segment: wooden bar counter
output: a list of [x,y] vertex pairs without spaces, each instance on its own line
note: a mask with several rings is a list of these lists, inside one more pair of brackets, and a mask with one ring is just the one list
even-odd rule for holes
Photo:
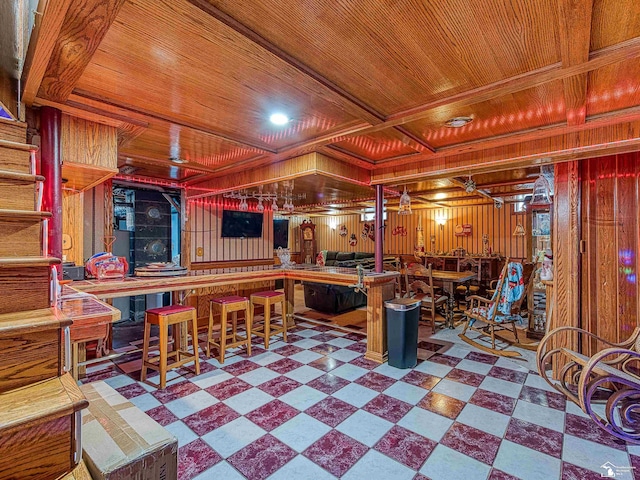
[[[193,271],[184,276],[174,277],[127,277],[121,280],[86,280],[72,283],[70,287],[79,292],[90,293],[101,299],[108,299],[128,296],[169,292],[191,292],[201,288],[275,280],[284,280],[287,316],[292,318],[294,303],[294,284],[296,280],[349,286],[357,283],[358,277],[355,269],[336,267],[322,267],[310,265],[297,265],[292,267],[270,266],[262,266]],[[375,273],[364,271],[363,284],[368,296],[367,305],[367,351],[364,357],[381,363],[386,360],[386,346],[385,321],[383,301],[394,297],[394,281],[400,275],[396,272]]]

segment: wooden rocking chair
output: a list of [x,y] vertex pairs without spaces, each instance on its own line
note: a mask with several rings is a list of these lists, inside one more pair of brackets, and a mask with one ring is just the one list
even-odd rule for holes
[[[636,328],[629,339],[621,343],[613,343],[579,328],[566,326],[554,329],[541,340],[536,357],[538,372],[547,383],[581,408],[600,427],[612,435],[622,440],[640,444],[640,327]],[[572,337],[575,341],[580,336],[583,340],[590,338],[609,346],[590,357],[567,348],[557,347],[556,340],[566,341]],[[593,406],[598,403],[605,404],[604,416],[597,413]],[[557,380],[550,377],[554,366]],[[575,344],[581,344],[578,339]]]
[[430,264],[427,268],[423,267],[424,271],[422,280],[414,280],[409,286],[408,292],[411,297],[421,300],[420,313],[420,320],[427,321],[430,325],[434,334],[436,331],[436,315],[438,309],[444,310],[443,316],[443,320],[446,321],[446,312],[448,296],[438,294],[435,289],[433,283],[432,268]]
[[[528,284],[532,279],[533,275],[529,272],[529,277],[525,277],[526,270],[522,267],[522,274],[516,281],[521,288],[521,292],[517,298],[507,298],[506,294],[510,292],[508,282],[509,272],[519,271],[521,264],[517,263],[510,263],[508,258],[502,271],[493,297],[489,299],[474,295],[469,297],[469,308],[465,311],[466,321],[462,332],[458,336],[467,343],[481,350],[501,356],[512,357],[518,357],[522,355],[518,352],[504,349],[514,343],[501,337],[499,338],[509,344],[505,347],[500,349],[496,347],[496,331],[507,330],[509,325],[514,337],[515,343],[519,343],[517,328],[515,324],[523,320],[520,311],[522,303],[526,298]],[[491,337],[491,348],[467,336],[468,329],[477,332],[483,337]],[[499,308],[500,303],[510,305],[509,313],[503,313],[505,306]],[[475,322],[482,322],[481,326],[476,326]],[[524,278],[529,281],[525,284]]]

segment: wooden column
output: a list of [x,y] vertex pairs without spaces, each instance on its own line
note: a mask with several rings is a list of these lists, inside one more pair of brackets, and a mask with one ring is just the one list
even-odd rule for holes
[[375,201],[375,272],[380,273],[383,271],[383,263],[384,219],[383,213],[384,211],[384,201],[383,187],[381,184],[375,186],[375,193],[376,191]]
[[384,306],[384,301],[395,297],[395,282],[388,282],[380,284],[373,284],[369,286],[367,296],[367,350],[365,353],[365,358],[380,363],[387,361],[388,354],[387,349],[386,320],[386,316]]
[[[62,259],[62,188],[61,165],[61,143],[60,139],[61,119],[61,111],[51,107],[41,107],[41,173],[45,178],[43,193],[43,210],[51,212],[52,216],[48,222],[48,255],[55,258]],[[62,279],[62,268],[58,272],[59,279]]]

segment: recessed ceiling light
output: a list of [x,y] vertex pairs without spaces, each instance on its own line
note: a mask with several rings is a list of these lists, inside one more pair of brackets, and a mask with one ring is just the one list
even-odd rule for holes
[[181,164],[187,163],[187,160],[177,157],[173,157],[169,159],[172,163]]
[[473,117],[455,117],[445,122],[446,127],[458,128],[462,127],[473,121]]
[[282,113],[274,113],[269,118],[272,123],[276,125],[283,125],[287,124],[290,120],[288,116]]

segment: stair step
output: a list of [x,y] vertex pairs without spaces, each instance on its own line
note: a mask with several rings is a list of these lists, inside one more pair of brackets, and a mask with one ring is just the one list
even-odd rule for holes
[[72,321],[61,313],[58,309],[48,308],[5,314],[0,314],[0,393],[60,375],[64,372],[64,348],[61,343],[64,336],[70,333],[63,333],[65,328],[71,325]]
[[60,264],[60,259],[47,257],[5,257],[0,259],[0,299],[0,314],[19,312],[50,307],[50,287],[51,265]]
[[21,210],[35,210],[36,206],[36,192],[37,182],[44,182],[44,177],[39,175],[34,175],[0,170],[0,191],[2,194],[0,197],[0,209]]
[[80,430],[82,422],[80,410],[87,407],[88,402],[69,373],[62,376],[40,382],[4,393],[0,395],[0,470],[5,478],[37,479],[48,478],[57,478],[73,470],[80,460],[81,446],[76,432]]
[[23,122],[19,122],[3,118],[0,118],[0,139],[16,142],[26,142],[26,136],[27,124]]
[[31,173],[31,152],[34,152],[38,150],[38,146],[5,140],[0,140],[0,164],[4,170],[22,173]]
[[0,237],[2,241],[0,243],[0,257],[12,257],[41,256],[42,252],[41,239],[42,239],[41,228],[41,220],[52,217],[50,212],[40,212],[24,210],[16,210],[0,209]]

